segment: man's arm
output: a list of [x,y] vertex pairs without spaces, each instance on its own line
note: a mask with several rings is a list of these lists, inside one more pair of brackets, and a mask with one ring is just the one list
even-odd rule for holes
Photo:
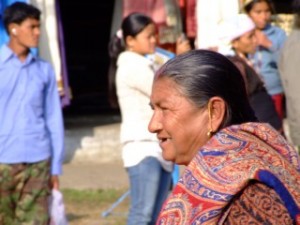
[[48,81],[45,92],[45,102],[44,100],[45,118],[46,128],[50,137],[51,149],[52,149],[51,162],[51,173],[52,177],[51,182],[53,188],[58,188],[59,184],[58,183],[58,177],[62,172],[62,167],[64,155],[64,131],[62,113],[60,101],[55,77],[53,69],[49,65],[47,69]]

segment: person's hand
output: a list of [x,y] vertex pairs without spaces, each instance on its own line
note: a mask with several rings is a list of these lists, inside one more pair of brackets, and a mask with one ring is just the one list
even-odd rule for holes
[[272,43],[264,33],[260,30],[256,30],[255,33],[255,37],[256,35],[258,45],[264,47],[268,49],[272,47]]
[[176,54],[178,55],[186,52],[191,50],[191,46],[189,40],[185,38],[182,36],[178,38],[176,42]]
[[56,175],[52,175],[51,178],[51,182],[50,180],[51,184],[50,184],[52,189],[57,189],[58,191],[59,187],[59,177]]

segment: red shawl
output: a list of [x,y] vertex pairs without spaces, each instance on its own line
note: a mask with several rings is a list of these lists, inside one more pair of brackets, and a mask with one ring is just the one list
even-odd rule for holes
[[[296,152],[277,131],[267,124],[257,123],[246,123],[225,128],[213,136],[206,145],[201,148],[198,153],[187,167],[173,191],[164,204],[157,221],[157,225],[221,224],[271,224],[289,224],[293,223],[300,224],[300,164],[299,157]],[[262,199],[270,199],[269,206],[261,203]],[[257,209],[246,207],[252,204]]]

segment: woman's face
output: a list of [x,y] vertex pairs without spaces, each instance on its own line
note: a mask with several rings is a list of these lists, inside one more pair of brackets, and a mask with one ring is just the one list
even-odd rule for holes
[[257,40],[255,34],[255,30],[252,30],[244,34],[237,39],[236,39],[232,42],[232,46],[233,46],[236,52],[243,54],[247,54],[254,53],[256,49],[257,45]]
[[267,2],[258,2],[260,3],[255,3],[252,8],[249,12],[249,15],[255,24],[257,28],[261,30],[265,28],[270,21],[271,15],[271,10]]
[[153,110],[153,115],[148,127],[149,131],[157,134],[157,138],[159,139],[164,159],[172,161],[178,164],[188,165],[197,152],[199,148],[205,144],[208,141],[207,132],[209,128],[208,123],[208,113],[206,107],[201,109],[197,107],[179,92],[179,86],[174,81],[167,77],[163,77],[154,81],[150,100],[150,104]]
[[142,55],[150,54],[154,53],[156,44],[155,27],[155,25],[153,24],[149,24],[137,35],[131,39],[130,43],[127,43],[129,50],[130,50]]

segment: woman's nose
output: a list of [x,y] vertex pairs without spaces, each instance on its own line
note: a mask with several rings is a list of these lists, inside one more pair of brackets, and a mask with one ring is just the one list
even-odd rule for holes
[[158,117],[160,116],[156,115],[158,114],[154,112],[150,121],[148,125],[148,128],[149,132],[153,133],[157,133],[162,127],[162,126]]

